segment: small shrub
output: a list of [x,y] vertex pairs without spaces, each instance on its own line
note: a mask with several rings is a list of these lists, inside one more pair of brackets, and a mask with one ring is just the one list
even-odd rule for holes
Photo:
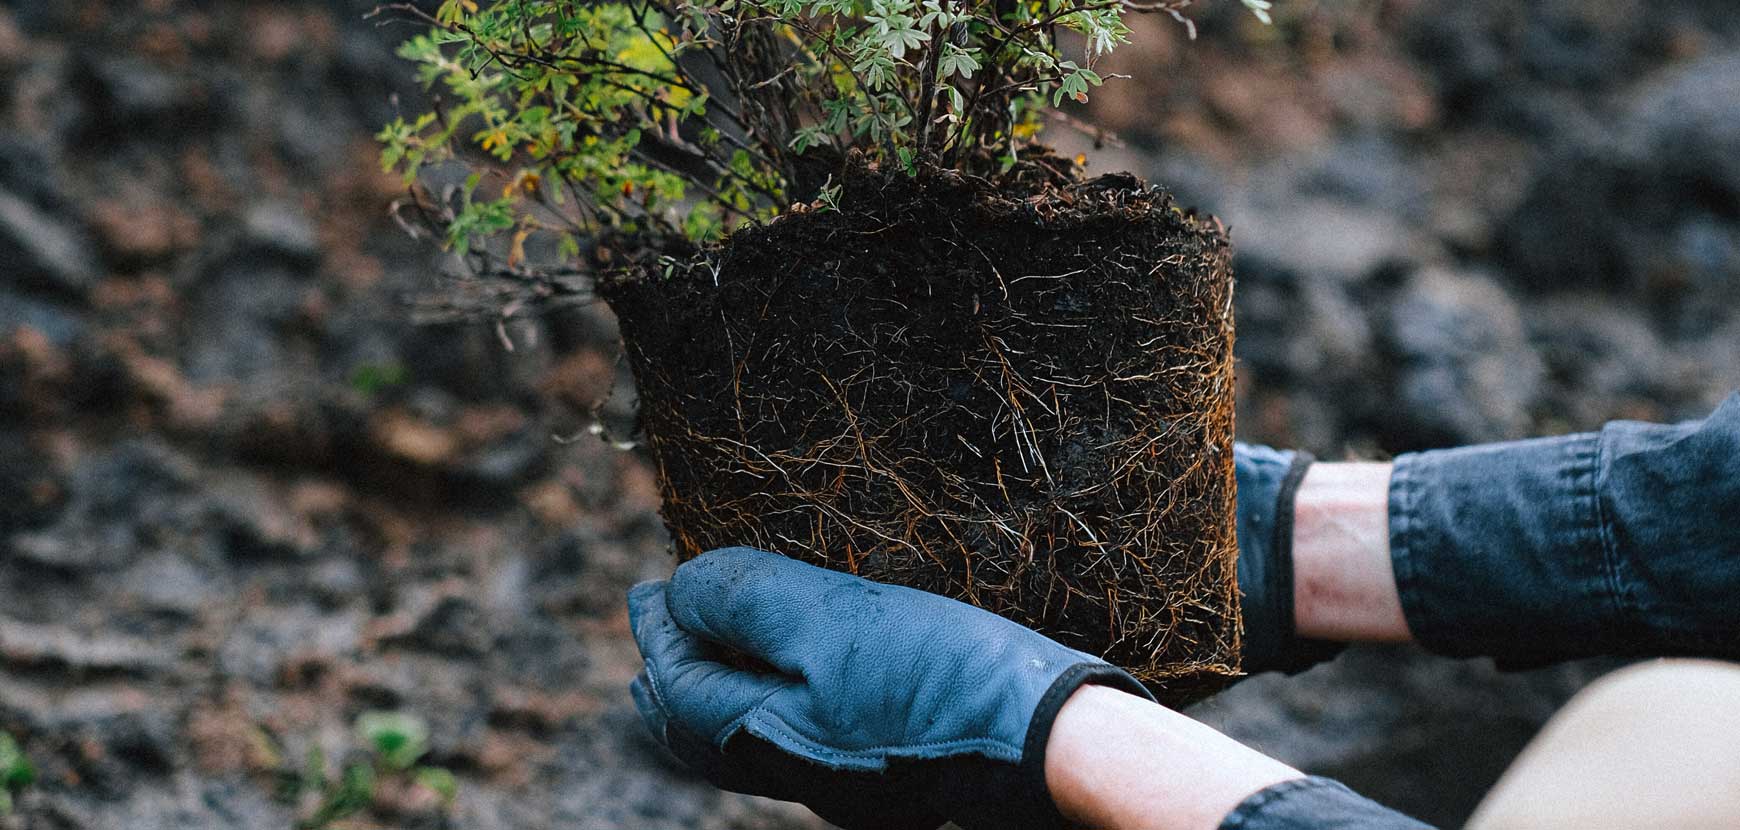
[[[482,253],[489,241],[510,270],[526,266],[529,239],[548,236],[555,261],[571,261],[588,241],[607,231],[632,230],[670,238],[711,239],[740,222],[760,222],[795,203],[837,207],[839,166],[849,152],[914,172],[921,163],[988,176],[1007,169],[1034,146],[1045,108],[1082,100],[1107,79],[1095,66],[1129,36],[1125,13],[1167,13],[1186,25],[1185,0],[623,0],[617,2],[444,0],[431,13],[409,3],[384,7],[428,26],[399,48],[434,94],[433,110],[399,118],[380,131],[383,165],[415,186],[429,167],[462,157],[471,175],[449,193],[419,193],[416,216],[439,229],[447,246],[461,254]],[[1081,47],[1067,55],[1057,36],[1065,30],[1080,34]],[[1257,17],[1268,20],[1266,0],[1241,0]]]

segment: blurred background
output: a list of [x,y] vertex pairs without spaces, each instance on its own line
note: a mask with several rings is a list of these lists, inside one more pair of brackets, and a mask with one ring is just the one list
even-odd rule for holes
[[[410,32],[363,19],[370,2],[57,1],[0,3],[0,729],[28,755],[35,782],[20,787],[1,828],[289,828],[330,794],[330,774],[308,770],[312,749],[334,770],[373,751],[354,723],[367,710],[399,711],[428,733],[422,763],[452,772],[459,785],[450,805],[422,786],[382,786],[352,828],[819,828],[802,808],[719,793],[662,759],[643,734],[623,688],[639,665],[627,633],[622,591],[670,569],[652,474],[642,460],[585,433],[593,406],[624,422],[633,404],[607,310],[591,307],[509,324],[412,325],[405,302],[453,264],[403,234],[386,213],[399,184],[380,173],[371,134],[418,92],[391,48]],[[1115,141],[1059,122],[1047,137],[1100,171],[1134,170],[1229,222],[1237,250],[1240,435],[1343,459],[1594,428],[1609,418],[1672,420],[1701,416],[1740,384],[1740,19],[1729,0],[1276,0],[1276,25],[1264,28],[1231,0],[1203,0],[1195,43],[1166,18],[1139,18],[1112,81],[1070,119],[1117,132]],[[1192,712],[1262,749],[1431,821],[1455,826],[1553,708],[1607,665],[1583,663],[1518,673],[1394,649],[1358,649],[1300,677],[1260,676]]]

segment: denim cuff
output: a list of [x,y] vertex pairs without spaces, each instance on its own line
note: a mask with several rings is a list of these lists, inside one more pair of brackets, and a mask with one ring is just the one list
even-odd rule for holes
[[1593,433],[1565,437],[1408,454],[1396,458],[1389,488],[1391,556],[1402,606],[1413,637],[1427,649],[1451,656],[1528,656],[1527,652],[1545,651],[1558,656],[1566,646],[1606,639],[1619,612],[1612,573],[1604,553],[1595,483],[1599,440]]
[[1402,607],[1414,639],[1430,650],[1450,656],[1492,656],[1511,668],[1591,655],[1740,656],[1740,525],[1740,396],[1733,396],[1707,419],[1672,426],[1613,421],[1600,432],[1404,455],[1395,460],[1389,494],[1391,556]]
[[1286,781],[1266,788],[1246,798],[1219,825],[1220,830],[1325,830],[1330,827],[1349,830],[1432,830],[1430,826],[1364,798],[1334,780],[1314,776]]

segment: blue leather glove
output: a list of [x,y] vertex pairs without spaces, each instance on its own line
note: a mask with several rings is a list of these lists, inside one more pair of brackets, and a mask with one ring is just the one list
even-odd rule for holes
[[934,827],[950,819],[965,828],[1055,828],[1067,826],[1044,785],[1044,753],[1055,714],[1083,683],[1103,684],[1152,699],[1138,681],[1121,670],[990,613],[928,592],[876,583],[746,547],[710,552],[680,566],[668,582],[642,583],[629,594],[630,621],[646,667],[631,689],[646,725],[672,752],[725,789],[804,802],[824,818],[846,827]]
[[1292,541],[1295,494],[1313,460],[1309,453],[1277,450],[1265,446],[1234,443],[1237,493],[1238,574],[1244,630],[1243,670],[1251,674],[1274,670],[1296,673],[1333,658],[1346,646],[1339,643],[1298,638],[1295,629]]

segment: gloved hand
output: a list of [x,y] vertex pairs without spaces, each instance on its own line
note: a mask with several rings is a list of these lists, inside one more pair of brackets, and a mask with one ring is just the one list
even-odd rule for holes
[[1308,453],[1276,450],[1265,446],[1234,443],[1237,490],[1237,533],[1239,549],[1238,573],[1244,629],[1243,669],[1251,674],[1274,670],[1296,673],[1333,658],[1344,648],[1344,644],[1299,638],[1295,630],[1292,540],[1295,493],[1313,459]]
[[[968,830],[1065,827],[1044,781],[1044,754],[1053,720],[1065,701],[1083,683],[1103,684],[1152,699],[1139,682],[1121,670],[991,613],[927,592],[876,583],[746,547],[710,552],[680,566],[669,581],[642,583],[629,594],[630,622],[646,666],[630,689],[647,727],[676,755],[724,789],[803,802],[827,820],[848,828],[932,828],[950,819]],[[743,667],[745,657],[764,665],[764,670]]]

